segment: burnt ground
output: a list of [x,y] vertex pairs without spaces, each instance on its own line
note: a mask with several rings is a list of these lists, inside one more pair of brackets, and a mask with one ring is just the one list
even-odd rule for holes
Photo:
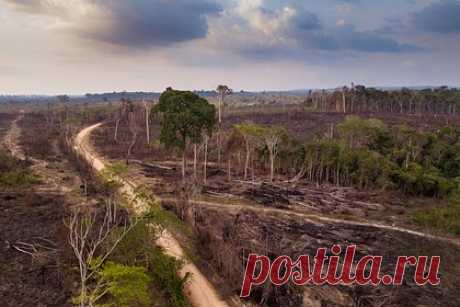
[[9,113],[0,113],[0,139],[1,141],[9,129],[9,125],[17,116],[17,115]]
[[[32,173],[39,176],[39,182],[27,188],[14,187],[0,188],[0,255],[0,306],[70,306],[69,302],[73,285],[72,254],[70,247],[67,243],[66,230],[63,221],[68,212],[69,206],[79,202],[78,193],[65,193],[57,186],[63,181],[67,186],[65,191],[70,192],[79,188],[78,180],[63,180],[67,178],[76,177],[71,171],[71,167],[67,164],[65,168],[66,172],[60,170],[58,165],[49,165],[40,161],[28,162],[17,165],[27,165]],[[10,115],[0,114],[0,131],[8,131],[11,122],[18,115]],[[29,137],[37,137],[43,134],[39,126],[29,127]],[[26,147],[22,149],[30,156],[38,157],[33,147]],[[48,147],[47,142],[36,145],[37,150],[41,147]]]
[[[71,283],[69,271],[69,263],[71,255],[68,250],[63,221],[66,214],[66,202],[63,197],[58,197],[54,195],[38,194],[27,192],[14,193],[10,192],[0,194],[0,252],[0,306],[69,306]],[[15,246],[26,251],[32,250],[22,243],[34,245],[39,253],[34,256],[18,251]],[[51,251],[47,248],[51,248],[57,252]]]
[[460,298],[458,294],[460,249],[446,243],[414,237],[407,234],[375,229],[371,227],[312,221],[299,217],[245,210],[226,210],[224,215],[221,209],[215,209],[204,206],[195,207],[193,221],[198,238],[197,247],[203,266],[221,274],[221,287],[233,293],[238,293],[243,279],[244,259],[250,253],[264,254],[273,259],[280,255],[288,255],[295,259],[300,255],[314,256],[318,247],[330,248],[334,243],[343,246],[357,244],[357,259],[367,255],[384,255],[382,274],[392,274],[397,255],[440,255],[442,260],[440,273],[442,285],[435,287],[431,286],[417,287],[413,281],[413,269],[407,269],[405,281],[401,287],[338,286],[308,287],[275,287],[264,285],[255,289],[252,300],[257,303],[264,302],[261,306],[334,306],[365,307],[383,306],[416,307],[460,306]]
[[[95,205],[104,204],[107,194],[91,171],[91,166],[81,162],[67,147],[57,125],[49,124],[43,113],[27,113],[19,123],[21,134],[17,141],[28,159],[32,172],[40,177],[40,182],[25,190],[10,189],[6,192],[0,191],[0,212],[6,212],[0,216],[0,306],[40,306],[72,306],[69,301],[78,291],[78,264],[67,240],[67,229],[64,224],[64,219],[68,214],[71,207],[84,204]],[[150,288],[155,306],[171,306],[164,291],[153,283]],[[26,251],[32,250],[29,244],[33,244],[40,254],[51,249],[57,250],[46,257],[32,257],[28,254],[17,250],[15,246]],[[0,127],[7,129],[9,124],[17,116],[13,116],[0,123]]]

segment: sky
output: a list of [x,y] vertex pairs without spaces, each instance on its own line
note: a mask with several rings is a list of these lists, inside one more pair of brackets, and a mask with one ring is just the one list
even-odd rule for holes
[[170,86],[179,89],[214,89],[219,84],[225,84],[236,90],[279,90],[340,87],[352,83],[373,86],[402,86],[443,85],[460,86],[460,0],[193,0],[0,0],[0,94],[77,94],[119,91],[161,91]]

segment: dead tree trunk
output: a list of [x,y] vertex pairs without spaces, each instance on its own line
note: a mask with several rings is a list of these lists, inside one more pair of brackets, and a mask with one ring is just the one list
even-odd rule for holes
[[204,171],[203,175],[204,179],[204,184],[206,184],[207,180],[207,167],[208,149],[208,140],[209,138],[206,134],[205,137],[204,142],[205,140],[204,149]]
[[197,178],[197,144],[194,144],[194,160],[193,164],[194,170],[194,177],[196,181]]
[[145,101],[144,100],[144,104],[146,119],[145,117],[146,131],[146,136],[147,144],[150,144],[150,124],[149,120],[150,116],[150,105]]

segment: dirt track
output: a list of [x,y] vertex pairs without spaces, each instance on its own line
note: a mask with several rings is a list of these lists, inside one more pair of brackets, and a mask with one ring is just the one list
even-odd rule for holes
[[18,144],[18,140],[21,133],[21,131],[19,127],[18,122],[22,120],[24,116],[24,114],[20,114],[11,124],[11,125],[4,138],[3,143],[6,149],[8,149],[11,153],[11,155],[19,159],[20,160],[25,160],[25,156],[22,150]]
[[[196,307],[228,307],[229,305],[219,297],[218,293],[213,286],[192,262],[187,261],[180,273],[182,277],[189,273],[193,274],[186,285],[185,291],[189,298],[192,305]],[[98,157],[92,148],[89,143],[89,136],[93,130],[97,129],[102,124],[97,124],[86,128],[79,132],[74,142],[75,148],[93,167],[96,171],[102,171],[105,167],[104,163],[102,158]],[[185,253],[178,243],[169,232],[165,231],[157,242],[157,244],[164,248],[167,254],[174,257],[182,259],[185,257]],[[137,210],[142,211],[145,205],[141,200],[135,200],[135,186],[127,182],[123,182],[124,184],[121,190],[126,196],[132,198],[135,204]]]

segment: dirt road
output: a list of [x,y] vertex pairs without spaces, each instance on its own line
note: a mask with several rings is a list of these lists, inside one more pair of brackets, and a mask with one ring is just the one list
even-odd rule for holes
[[18,123],[20,121],[23,119],[24,115],[22,112],[16,119],[12,122],[10,127],[4,138],[3,143],[6,148],[6,149],[10,151],[12,156],[15,157],[20,160],[25,160],[25,156],[24,153],[18,143],[19,138],[21,133]]
[[[188,273],[192,274],[191,279],[186,283],[185,291],[192,305],[196,307],[229,307],[229,304],[220,298],[217,291],[207,279],[192,262],[186,259],[186,263],[180,273],[183,278]],[[75,139],[74,144],[76,150],[92,165],[94,169],[100,172],[105,168],[104,160],[99,157],[92,148],[89,141],[89,136],[93,130],[102,125],[100,123],[86,128],[79,132]],[[185,253],[179,244],[169,232],[166,230],[157,242],[157,244],[164,248],[168,255],[181,259],[185,258]],[[120,179],[120,181],[124,183],[122,187],[121,192],[134,201],[136,209],[142,212],[146,205],[141,200],[135,199],[135,185]]]

